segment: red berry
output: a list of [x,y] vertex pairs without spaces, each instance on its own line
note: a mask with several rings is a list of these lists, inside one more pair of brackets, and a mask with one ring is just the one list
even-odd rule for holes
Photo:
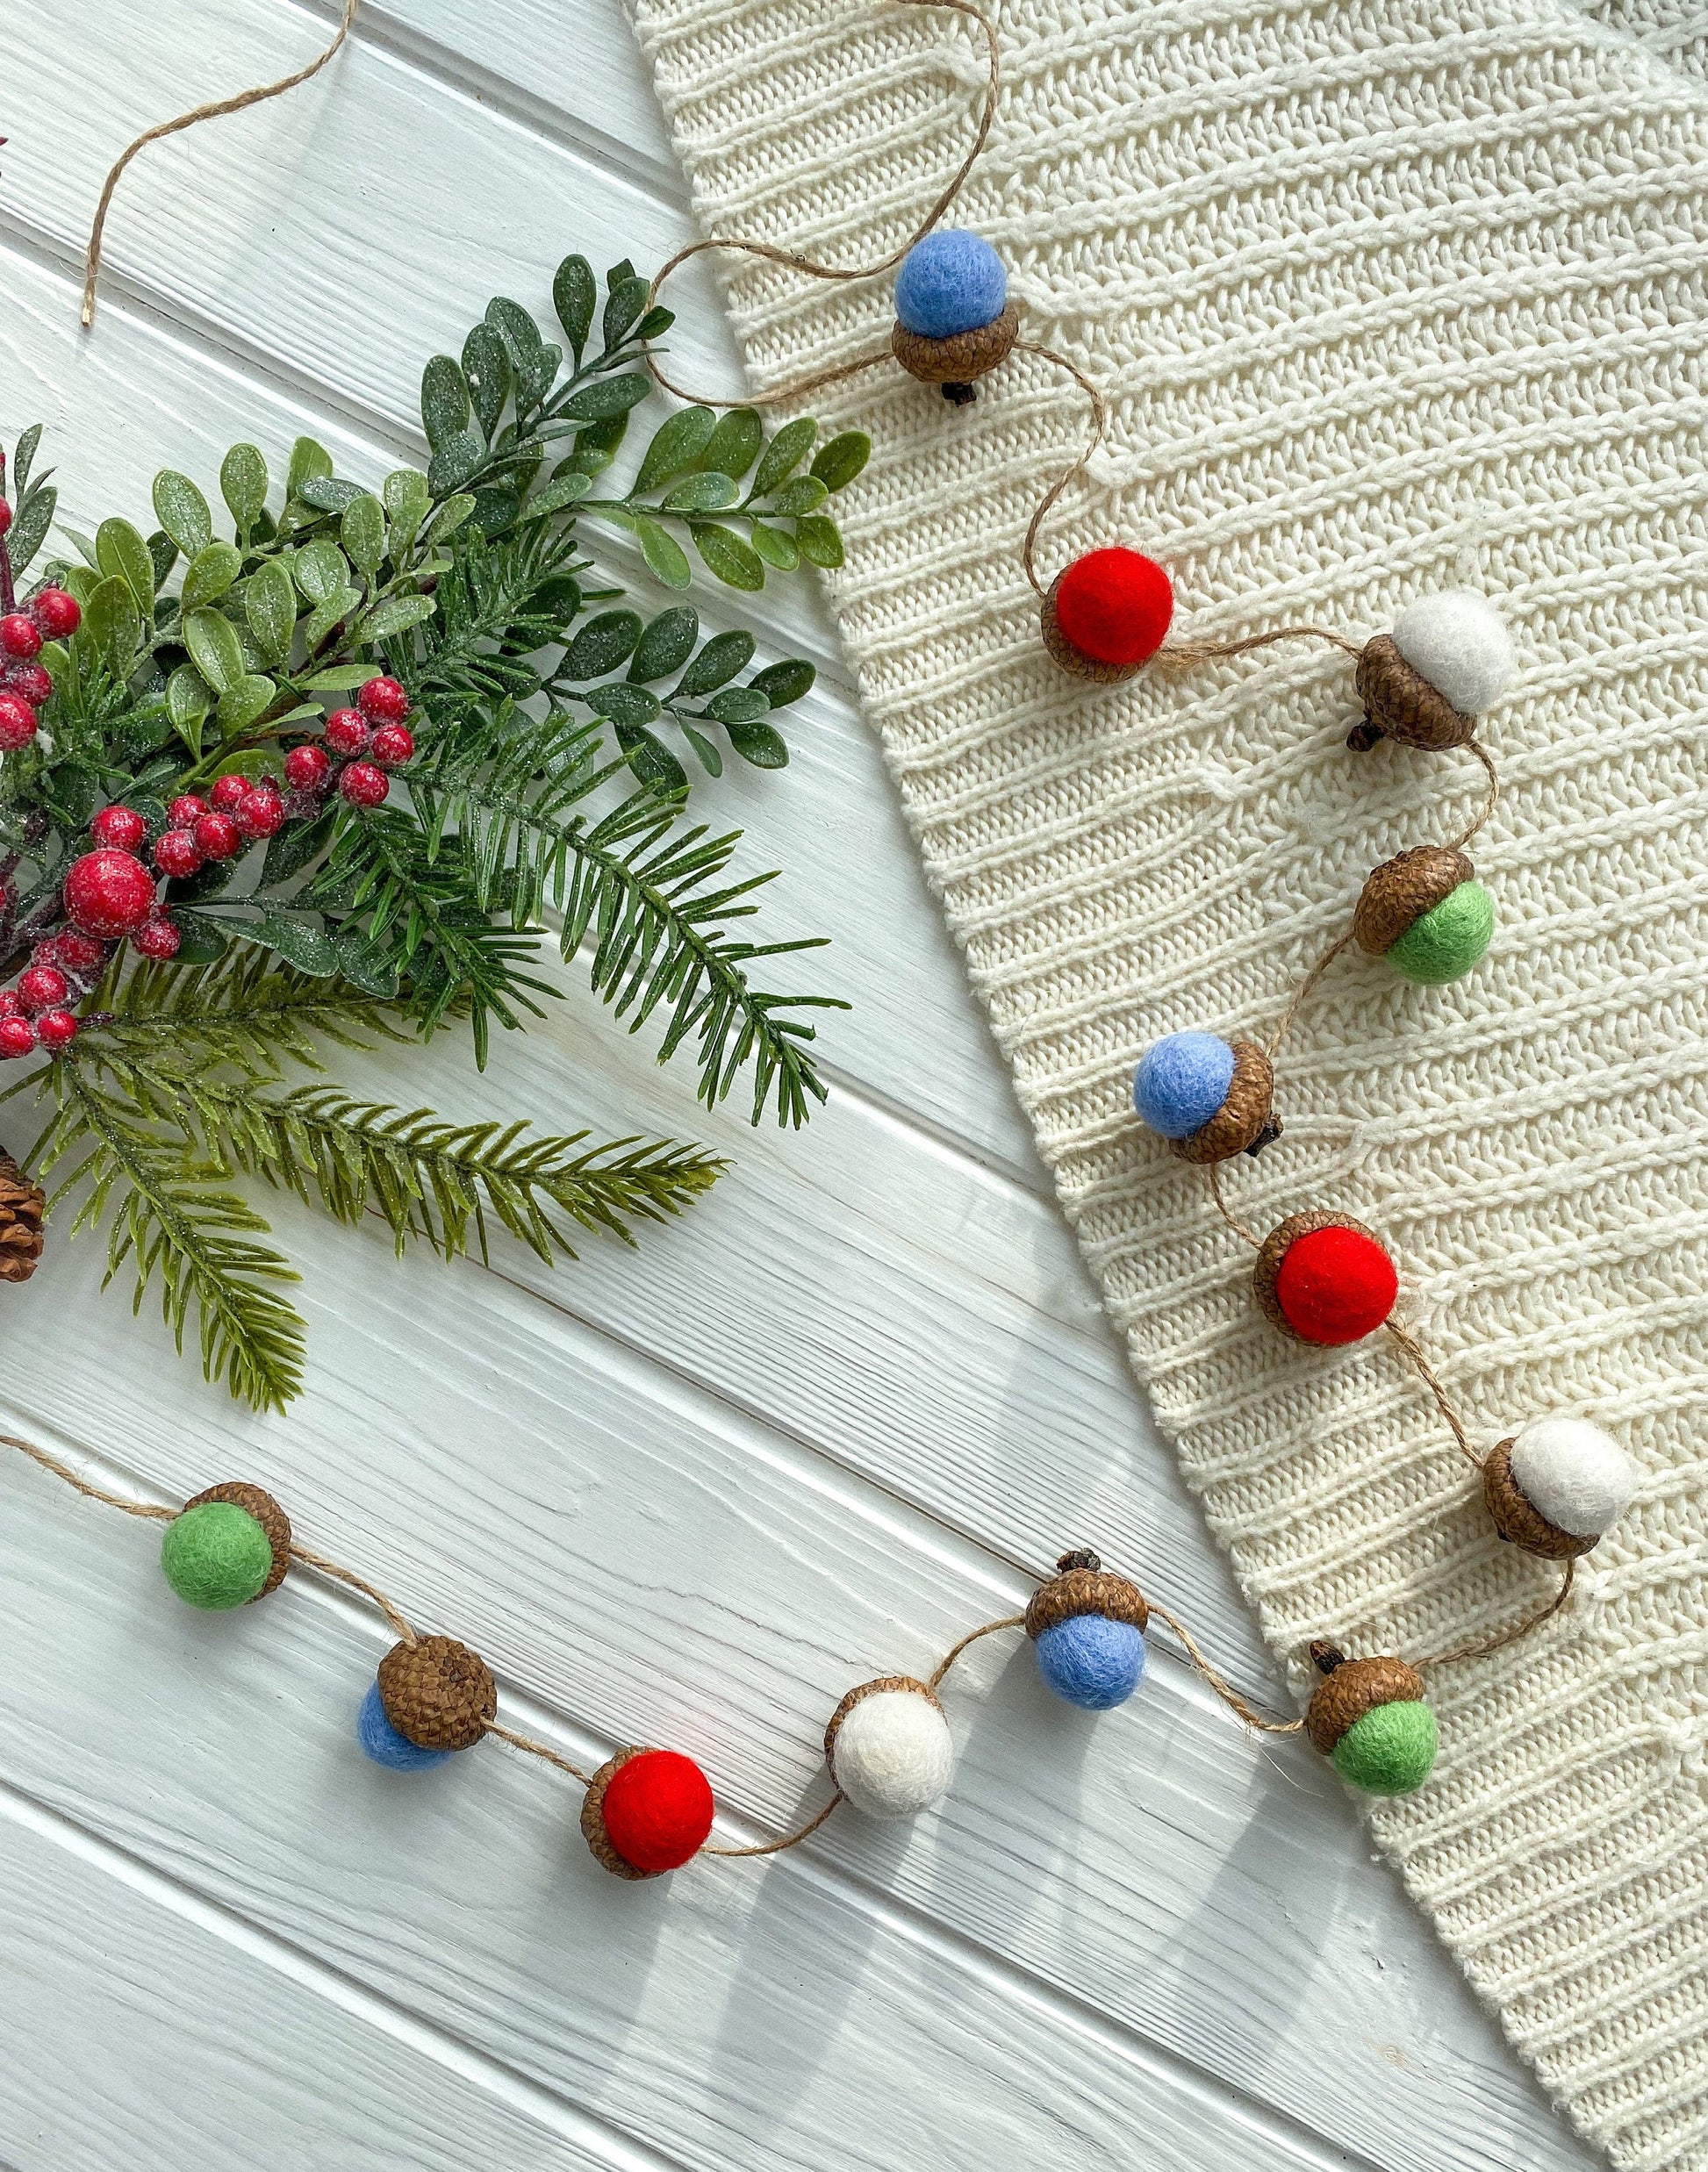
[[63,892],[69,917],[84,935],[114,940],[128,935],[155,911],[154,884],[140,859],[118,849],[101,848],[80,857],[67,871]]
[[42,634],[31,619],[21,613],[12,613],[0,618],[0,654],[15,660],[25,662],[32,661],[42,648]]
[[250,781],[241,774],[229,773],[214,779],[209,796],[210,804],[214,810],[230,815],[235,815],[253,789]]
[[241,848],[242,835],[238,825],[228,814],[210,811],[197,820],[192,833],[195,843],[206,859],[218,862],[233,858]]
[[135,854],[140,852],[147,839],[147,823],[140,813],[122,805],[115,804],[101,809],[90,823],[91,834],[97,844],[115,848]]
[[253,839],[271,838],[283,827],[286,813],[282,795],[274,788],[258,787],[248,794],[237,811],[234,818],[245,836]]
[[45,638],[52,640],[67,640],[77,631],[82,620],[82,609],[75,597],[62,588],[49,586],[39,591],[28,606],[30,614]]
[[327,720],[324,731],[324,744],[335,754],[347,756],[359,754],[366,748],[370,736],[370,728],[358,710],[347,707],[334,712]]
[[84,934],[71,929],[56,938],[54,963],[68,973],[83,978],[93,977],[103,967],[107,953],[107,945]]
[[14,663],[4,672],[4,685],[39,709],[52,697],[54,684],[46,669],[37,663]]
[[181,945],[181,931],[173,921],[162,916],[145,922],[131,937],[133,945],[143,957],[158,961],[167,961],[176,956]]
[[0,1020],[0,1059],[20,1057],[32,1054],[37,1046],[37,1029],[29,1020],[15,1016]]
[[315,793],[324,788],[332,767],[331,760],[319,745],[305,744],[293,749],[285,757],[284,767],[287,780],[295,790]]
[[74,1040],[79,1029],[79,1021],[72,1013],[61,1007],[45,1012],[35,1021],[36,1031],[41,1046],[55,1052]]
[[1095,663],[1116,667],[1133,667],[1146,662],[1161,645],[1173,618],[1173,599],[1168,575],[1152,560],[1122,546],[1094,551],[1069,564],[1051,592],[1056,625],[1069,644]]
[[379,805],[387,796],[389,781],[382,771],[369,762],[352,762],[344,768],[339,778],[338,789],[345,799],[355,807],[370,807]]
[[54,1008],[64,1001],[68,993],[68,986],[65,975],[54,965],[42,964],[32,966],[23,973],[17,984],[17,992],[25,1009],[32,1014]]
[[24,1007],[21,999],[15,990],[7,989],[0,992],[0,1022],[23,1016]]
[[35,737],[38,728],[38,720],[35,709],[18,692],[0,691],[0,752],[16,752],[29,745]]
[[400,722],[409,713],[411,703],[406,691],[399,682],[391,677],[378,677],[366,681],[355,694],[356,703],[363,717],[372,724]]
[[0,537],[4,537],[9,531],[12,524],[13,513],[10,502],[0,497]]
[[599,1810],[606,1837],[616,1854],[635,1869],[653,1874],[678,1867],[695,1855],[711,1831],[714,1810],[713,1793],[704,1774],[693,1760],[679,1753],[663,1750],[643,1750],[626,1759],[607,1781]]
[[415,750],[413,735],[405,726],[399,724],[386,724],[376,730],[368,750],[371,759],[384,767],[391,768],[405,763],[413,758]]
[[1343,1224],[1332,1224],[1295,1237],[1283,1254],[1274,1275],[1274,1296],[1288,1327],[1301,1340],[1332,1347],[1356,1341],[1374,1331],[1388,1319],[1397,1296],[1397,1277],[1392,1259],[1379,1241],[1360,1229]]
[[193,831],[183,828],[171,828],[163,833],[154,844],[152,856],[155,867],[169,878],[181,879],[194,875],[203,864],[204,854]]
[[169,821],[173,828],[191,829],[198,820],[210,811],[206,801],[193,794],[184,794],[174,799],[169,805]]

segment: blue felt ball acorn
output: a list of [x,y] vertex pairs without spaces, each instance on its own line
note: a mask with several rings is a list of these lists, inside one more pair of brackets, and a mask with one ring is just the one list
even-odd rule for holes
[[1252,1042],[1227,1040],[1204,1030],[1188,1030],[1164,1036],[1147,1050],[1136,1069],[1132,1089],[1135,1109],[1145,1124],[1168,1141],[1180,1158],[1198,1164],[1218,1162],[1243,1152],[1254,1155],[1280,1135],[1281,1127],[1273,1113],[1274,1072],[1267,1055]]
[[370,1684],[358,1713],[356,1736],[363,1753],[375,1763],[388,1769],[409,1772],[428,1769],[446,1762],[453,1752],[420,1747],[398,1731],[387,1717],[377,1681]]
[[1041,1585],[1026,1609],[1025,1623],[1044,1681],[1055,1694],[1081,1709],[1098,1711],[1112,1709],[1130,1698],[1144,1676],[1148,1609],[1137,1588],[1127,1580],[1102,1570],[1097,1554],[1081,1550],[1063,1555],[1058,1565],[1059,1573]]
[[962,405],[976,397],[972,382],[1007,358],[1017,334],[1018,315],[1008,298],[1006,271],[996,250],[977,235],[958,229],[937,229],[914,246],[903,259],[893,290],[897,319],[892,336],[893,351],[904,368],[919,381],[937,384],[951,402]]

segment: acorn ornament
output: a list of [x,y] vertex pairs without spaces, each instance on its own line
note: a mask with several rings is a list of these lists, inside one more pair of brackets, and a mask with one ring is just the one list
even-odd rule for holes
[[893,1820],[914,1816],[935,1804],[947,1791],[953,1774],[954,1751],[948,1724],[936,1694],[927,1684],[908,1676],[879,1677],[858,1686],[841,1701],[826,1728],[824,1745],[827,1767],[838,1790],[856,1810],[875,1819]]
[[1432,1770],[1439,1746],[1438,1727],[1417,1670],[1392,1655],[1349,1660],[1334,1645],[1318,1641],[1310,1646],[1311,1660],[1324,1677],[1311,1696],[1304,1719],[1305,1731],[1315,1747],[1330,1759],[1343,1779],[1365,1793],[1388,1796],[1410,1793],[1420,1786]]
[[594,1774],[583,1804],[579,1826],[592,1853],[608,1872],[631,1882],[649,1879],[682,1866],[697,1854],[710,1833],[715,1809],[712,1790],[702,1771],[689,1757],[671,1751],[634,1746],[621,1748]]
[[1024,1623],[1044,1681],[1057,1695],[1082,1709],[1099,1712],[1126,1702],[1144,1676],[1148,1608],[1138,1588],[1126,1579],[1103,1570],[1096,1553],[1076,1550],[1059,1558],[1057,1575],[1040,1585],[1025,1610]]
[[976,399],[975,380],[998,366],[1013,348],[1018,328],[1017,312],[1007,295],[1006,270],[996,251],[980,237],[964,230],[938,228],[915,245],[903,259],[894,285],[896,317],[891,348],[900,364],[918,381],[938,385],[944,398],[959,406]]
[[1131,1093],[1136,1111],[1147,1126],[1167,1140],[1175,1155],[1195,1165],[1219,1162],[1243,1152],[1254,1156],[1280,1135],[1282,1128],[1273,1114],[1273,1070],[1267,1054],[1249,1041],[1230,1041],[1204,1031],[1188,1030],[1164,1036],[1147,1050],[1136,1069]]
[[1295,1339],[1330,1348],[1358,1341],[1379,1329],[1388,1320],[1398,1295],[1397,1273],[1390,1255],[1373,1231],[1350,1216],[1310,1211],[1288,1217],[1272,1231],[1260,1248],[1254,1271],[1254,1291],[1259,1307],[1273,1324]]
[[1113,546],[1091,552],[1073,562],[1053,582],[1041,606],[1042,634],[1046,649],[1059,667],[1076,677],[1103,684],[1119,683],[1135,676],[1162,646],[1173,616],[1173,592],[1168,575],[1156,562],[1123,546]]
[[183,1602],[205,1610],[227,1610],[255,1602],[277,1588],[288,1572],[291,1538],[290,1522],[277,1502],[262,1487],[237,1481],[217,1485],[195,1496],[165,1528],[161,1544],[161,1569],[169,1587]]
[[1365,718],[1346,742],[1355,751],[1367,751],[1383,735],[1424,750],[1439,751],[1463,746],[1475,736],[1479,718],[1505,690],[1517,669],[1511,640],[1501,620],[1484,598],[1467,591],[1449,591],[1419,599],[1402,613],[1390,633],[1374,636],[1359,655],[1356,689],[1365,706]]
[[1496,912],[1489,893],[1475,880],[1473,864],[1464,853],[1451,847],[1426,846],[1407,849],[1375,869],[1367,878],[1354,912],[1353,932],[1360,947],[1369,956],[1384,957],[1405,978],[1425,986],[1443,986],[1468,973],[1487,952],[1492,935]]
[[470,1648],[451,1638],[434,1635],[397,1644],[383,1659],[358,1717],[358,1739],[371,1761],[398,1770],[422,1770],[478,1743],[496,1717],[496,1683],[489,1667]]
[[1635,1489],[1635,1471],[1625,1450],[1606,1431],[1589,1421],[1568,1417],[1551,1417],[1532,1421],[1491,1452],[1483,1467],[1483,1500],[1502,1538],[1541,1559],[1567,1561],[1589,1552],[1622,1516]]

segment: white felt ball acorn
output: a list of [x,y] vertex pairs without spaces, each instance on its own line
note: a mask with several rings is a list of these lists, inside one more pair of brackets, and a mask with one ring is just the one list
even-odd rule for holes
[[909,1676],[877,1677],[849,1692],[833,1715],[825,1735],[826,1763],[836,1786],[854,1808],[872,1818],[892,1820],[915,1816],[939,1801],[948,1789],[953,1773],[954,1752],[948,1724],[937,1699],[929,1686]]
[[1484,598],[1467,591],[1448,591],[1419,599],[1401,613],[1391,633],[1375,635],[1359,656],[1355,683],[1367,713],[1346,742],[1356,751],[1368,750],[1383,735],[1425,750],[1442,750],[1467,744],[1475,735],[1479,717],[1503,693],[1517,669],[1511,640],[1502,620]]
[[1484,1466],[1484,1500],[1501,1537],[1544,1559],[1570,1559],[1590,1551],[1622,1516],[1635,1489],[1636,1473],[1626,1452],[1605,1430],[1588,1420],[1553,1416],[1532,1421],[1492,1451]]

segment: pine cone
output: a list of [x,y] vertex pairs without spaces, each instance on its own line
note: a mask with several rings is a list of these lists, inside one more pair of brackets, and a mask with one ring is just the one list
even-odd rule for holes
[[11,1157],[0,1148],[0,1281],[22,1283],[32,1277],[43,1250],[46,1196],[41,1188],[25,1177]]

